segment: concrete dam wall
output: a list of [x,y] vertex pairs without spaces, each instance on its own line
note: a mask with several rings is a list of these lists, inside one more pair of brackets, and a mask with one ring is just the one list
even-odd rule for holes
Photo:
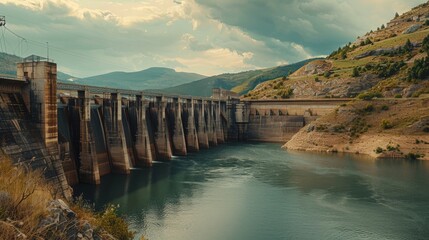
[[25,164],[35,169],[43,169],[47,179],[53,182],[67,196],[72,195],[69,186],[79,183],[99,184],[101,176],[111,173],[129,174],[132,168],[151,167],[154,161],[168,161],[174,156],[184,156],[189,153],[216,146],[229,141],[251,141],[286,142],[306,124],[331,111],[349,99],[262,101],[241,101],[232,93],[224,90],[216,89],[212,98],[202,98],[106,88],[60,83],[56,83],[56,65],[50,62],[32,60],[18,64],[17,79],[0,78],[0,149],[16,163]]

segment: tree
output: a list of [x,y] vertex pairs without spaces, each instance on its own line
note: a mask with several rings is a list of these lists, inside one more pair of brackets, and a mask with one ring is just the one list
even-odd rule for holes
[[385,25],[383,24],[382,23],[381,29],[385,29]]
[[395,19],[399,17],[399,15],[396,11],[395,18]]
[[359,71],[357,67],[356,66],[353,70],[352,77],[359,77],[360,75]]
[[406,51],[404,52],[411,52],[413,48],[413,44],[411,43],[410,39],[408,39],[404,46],[403,45],[403,49]]
[[422,48],[429,56],[429,35],[425,37],[422,43]]

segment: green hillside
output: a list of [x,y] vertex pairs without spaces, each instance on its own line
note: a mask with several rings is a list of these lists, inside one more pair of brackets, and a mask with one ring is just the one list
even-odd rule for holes
[[[6,53],[0,52],[0,74],[15,76],[16,76],[16,65],[17,63],[22,61],[22,58],[17,56]],[[69,82],[69,79],[76,79],[76,78],[68,74],[62,72],[58,72],[57,75],[58,80],[61,81],[65,82]]]
[[373,97],[400,98],[424,96],[429,93],[429,59],[428,55],[429,47],[429,2],[418,6],[400,16],[396,17],[376,30],[371,30],[362,37],[358,37],[356,41],[348,44],[334,51],[325,59],[320,59],[309,63],[294,73],[288,79],[278,78],[261,84],[243,97],[250,99],[282,99],[286,98],[351,97],[369,98]]
[[159,89],[179,85],[201,79],[207,77],[205,76],[193,73],[181,72],[177,72],[173,69],[157,67],[153,67],[142,71],[134,72],[114,72],[80,79],[73,81],[76,83],[97,86],[105,86],[114,88],[131,89],[137,89],[141,90],[146,89]]
[[206,78],[193,82],[174,87],[163,89],[165,92],[197,96],[211,96],[213,88],[221,88],[234,91],[240,94],[245,94],[254,88],[259,84],[266,81],[280,77],[284,77],[295,71],[314,59],[304,61],[289,65],[265,69],[255,70],[231,74],[223,74]]

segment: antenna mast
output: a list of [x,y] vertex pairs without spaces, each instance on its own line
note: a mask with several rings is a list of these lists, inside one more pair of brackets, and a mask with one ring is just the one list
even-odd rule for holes
[[47,46],[47,60],[49,63],[49,42],[46,42]]

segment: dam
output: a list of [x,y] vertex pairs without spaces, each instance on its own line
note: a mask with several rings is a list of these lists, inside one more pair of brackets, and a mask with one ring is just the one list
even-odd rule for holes
[[151,167],[154,161],[169,161],[174,156],[184,156],[188,153],[210,148],[232,141],[285,142],[308,123],[332,111],[338,106],[351,100],[349,99],[305,99],[242,101],[237,94],[223,89],[214,89],[212,97],[206,98],[102,87],[96,87],[57,82],[57,65],[50,61],[32,56],[17,64],[17,77],[0,77],[0,150],[16,163],[27,164],[35,169],[43,169],[48,180],[53,181],[66,196],[71,196],[70,186],[80,183],[100,184],[101,177],[110,173],[130,174],[131,169]]

